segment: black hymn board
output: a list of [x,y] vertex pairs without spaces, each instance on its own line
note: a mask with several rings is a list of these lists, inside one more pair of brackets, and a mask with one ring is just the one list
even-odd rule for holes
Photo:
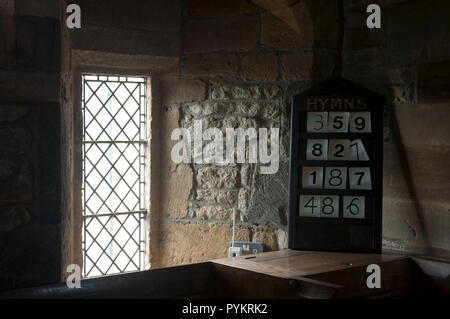
[[338,77],[293,98],[291,114],[291,149],[289,219],[289,248],[294,249],[365,252],[381,252],[383,153],[383,113],[384,97],[376,93]]

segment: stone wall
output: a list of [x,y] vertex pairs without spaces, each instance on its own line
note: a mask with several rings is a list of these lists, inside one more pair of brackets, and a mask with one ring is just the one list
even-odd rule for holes
[[[40,0],[1,0],[0,78],[0,289],[55,282],[64,274],[64,265],[77,260],[80,250],[70,246],[77,238],[73,228],[78,211],[71,194],[74,173],[73,158],[78,154],[73,150],[74,127],[71,121],[74,101],[72,77],[75,68],[82,66],[103,70],[139,71],[151,76],[153,92],[151,209],[149,257],[152,268],[203,261],[225,256],[231,237],[231,217],[233,210],[237,211],[237,240],[264,242],[266,251],[286,248],[289,145],[289,109],[291,97],[330,77],[336,66],[338,35],[337,0],[234,0],[222,1],[200,0],[128,0],[79,0],[82,10],[82,29],[69,31],[59,24],[60,0]],[[388,97],[385,131],[383,244],[385,248],[447,256],[450,249],[449,226],[449,101],[450,45],[449,6],[445,0],[437,0],[439,11],[424,0],[381,0],[383,25],[382,30],[367,30],[365,7],[370,1],[345,0],[345,33],[343,57],[343,76]],[[211,164],[174,164],[170,158],[172,129],[179,127],[191,129],[194,120],[201,120],[204,127],[256,127],[278,127],[280,131],[280,165],[277,174],[266,175],[259,173],[260,164],[241,164],[222,166]],[[62,134],[57,133],[61,117]]]
[[59,60],[60,33],[59,28],[59,2],[51,0],[40,1],[38,6],[35,1],[22,1],[2,0],[0,4],[0,191],[0,290],[10,288],[59,282],[61,273],[60,206],[60,159]]
[[[262,242],[266,251],[287,248],[287,217],[289,158],[289,119],[290,98],[310,87],[314,80],[325,80],[333,71],[337,39],[337,6],[329,1],[237,1],[215,2],[204,0],[188,0],[183,8],[181,31],[182,37],[179,73],[162,79],[161,84],[163,115],[165,127],[162,140],[169,146],[163,149],[167,159],[163,160],[161,226],[160,233],[159,266],[168,266],[225,257],[232,238],[232,216],[235,209],[237,224],[236,240]],[[260,164],[247,163],[228,165],[185,163],[175,165],[170,158],[170,150],[176,141],[170,141],[171,128],[182,127],[189,129],[193,137],[193,121],[201,121],[204,130],[215,126],[225,133],[225,128],[280,128],[280,164],[277,174],[260,174]],[[328,9],[324,11],[325,18],[316,15],[326,3]]]
[[370,30],[365,27],[365,6],[372,1],[350,1],[345,1],[345,16],[347,20],[345,31],[345,48],[343,56],[344,70],[343,76],[387,96],[385,123],[383,206],[383,248],[408,252],[429,254],[444,257],[450,257],[450,192],[450,167],[448,163],[450,156],[450,111],[449,106],[450,44],[450,6],[448,1],[434,1],[432,5],[429,1],[417,0],[394,0],[378,1],[382,9],[382,28]]

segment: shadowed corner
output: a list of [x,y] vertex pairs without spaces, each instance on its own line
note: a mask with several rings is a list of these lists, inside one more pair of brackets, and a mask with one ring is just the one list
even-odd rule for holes
[[392,132],[392,136],[394,143],[395,147],[397,151],[403,177],[404,177],[408,193],[413,204],[415,209],[416,216],[420,229],[420,233],[422,234],[424,243],[424,254],[431,255],[432,253],[430,246],[428,231],[424,219],[424,213],[420,204],[414,184],[412,177],[412,173],[406,152],[401,134],[400,129],[395,110],[395,107],[389,107],[391,114],[391,119],[390,124]]
[[[284,22],[289,26],[300,36],[303,34],[298,21],[293,11],[293,6],[299,3],[301,1],[299,0],[253,0],[251,1],[258,6],[268,10],[275,16]],[[310,24],[312,23],[310,18],[308,15],[308,23]],[[302,21],[300,22],[304,23],[307,21]]]

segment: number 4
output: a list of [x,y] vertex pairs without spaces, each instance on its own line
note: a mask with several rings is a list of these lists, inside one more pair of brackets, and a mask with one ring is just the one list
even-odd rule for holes
[[320,196],[300,195],[299,206],[299,216],[306,217],[320,217],[321,205],[320,200]]

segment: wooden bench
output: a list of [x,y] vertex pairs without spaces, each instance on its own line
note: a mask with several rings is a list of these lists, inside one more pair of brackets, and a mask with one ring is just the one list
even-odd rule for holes
[[[447,261],[418,257],[389,254],[366,254],[284,250],[254,255],[220,259],[202,263],[137,272],[82,280],[80,289],[70,289],[64,284],[52,285],[0,292],[0,298],[191,298],[319,298],[323,299],[338,298],[404,298],[421,296],[448,297],[450,289],[450,265]],[[367,266],[371,264],[378,264],[381,269],[381,288],[368,288],[366,282],[368,275]]]

